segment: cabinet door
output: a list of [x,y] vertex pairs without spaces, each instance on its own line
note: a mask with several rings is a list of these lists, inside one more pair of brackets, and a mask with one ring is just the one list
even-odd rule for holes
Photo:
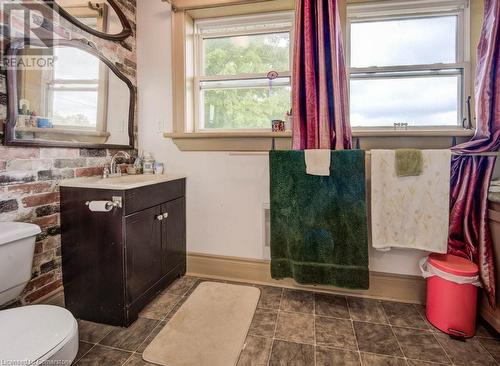
[[163,221],[162,243],[163,259],[163,266],[162,270],[165,275],[167,273],[178,265],[182,264],[185,265],[186,257],[186,219],[185,198],[182,197],[166,203],[162,205],[162,212],[169,215]]
[[129,303],[133,302],[139,296],[161,278],[162,272],[162,242],[161,238],[162,232],[162,220],[158,220],[161,213],[160,206],[156,206],[133,214],[125,217],[125,265],[127,289],[127,298]]

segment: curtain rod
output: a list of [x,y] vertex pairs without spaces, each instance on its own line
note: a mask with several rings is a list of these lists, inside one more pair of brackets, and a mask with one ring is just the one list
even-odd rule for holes
[[162,0],[160,1],[165,2],[171,5],[173,11],[183,11],[196,10],[220,7],[238,5],[243,5],[261,3],[270,1],[272,0],[237,0],[229,1],[225,3],[194,6],[186,7],[180,7],[175,5],[173,0]]

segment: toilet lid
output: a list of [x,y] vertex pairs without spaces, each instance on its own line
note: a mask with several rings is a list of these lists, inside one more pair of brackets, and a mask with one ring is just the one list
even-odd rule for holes
[[6,244],[14,241],[38,235],[42,231],[38,225],[28,223],[20,222],[0,222],[0,245]]
[[59,345],[72,335],[77,326],[76,321],[70,312],[63,308],[49,305],[33,305],[0,311],[0,365],[2,361],[28,361],[28,364],[41,359],[44,355],[48,353]]

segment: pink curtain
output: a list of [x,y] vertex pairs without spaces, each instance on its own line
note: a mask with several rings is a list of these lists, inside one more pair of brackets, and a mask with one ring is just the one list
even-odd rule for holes
[[350,149],[352,145],[351,131],[348,119],[348,105],[347,76],[345,67],[342,35],[337,0],[296,0],[296,24],[295,35],[292,98],[293,124],[293,149]]
[[[481,279],[490,302],[494,304],[495,294],[495,272],[491,236],[488,226],[488,217],[487,200],[488,190],[496,158],[492,156],[457,156],[452,160],[451,183],[451,203],[449,241],[448,251],[453,254],[459,255],[470,259],[479,265]],[[476,129],[475,134],[471,141],[455,147],[453,152],[469,154],[485,152],[498,152],[500,145],[500,0],[485,0],[485,9],[482,30],[478,46],[475,88],[476,116]]]

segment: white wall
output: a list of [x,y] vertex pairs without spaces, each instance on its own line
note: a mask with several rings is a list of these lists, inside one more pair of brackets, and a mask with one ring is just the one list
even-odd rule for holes
[[[171,130],[172,122],[171,74],[170,9],[168,4],[159,0],[138,1],[137,27],[138,67],[139,148],[153,153],[156,159],[165,163],[167,173],[179,173],[187,175],[187,239],[188,251],[249,258],[262,258],[262,206],[269,201],[269,180],[267,155],[237,155],[228,153],[202,152],[180,152],[172,142],[162,137],[162,131]],[[418,274],[417,261],[426,253],[412,250],[394,250],[388,253],[376,252],[372,250],[370,256],[370,269],[375,271],[404,274]]]

